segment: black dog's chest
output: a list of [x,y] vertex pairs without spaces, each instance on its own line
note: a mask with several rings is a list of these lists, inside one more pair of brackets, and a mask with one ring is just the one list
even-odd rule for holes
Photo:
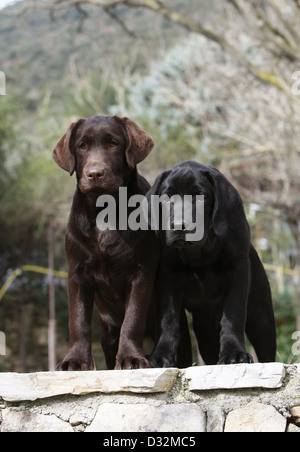
[[205,265],[203,260],[200,265],[186,266],[187,281],[185,295],[185,307],[191,312],[196,312],[204,311],[208,316],[208,313],[215,313],[219,311],[223,304],[224,293],[223,289],[224,287],[223,281],[225,274],[218,267],[218,263],[215,262],[211,265]]
[[220,278],[212,271],[198,272],[200,271],[195,271],[190,274],[188,281],[188,293],[191,294],[190,298],[197,298],[197,303],[202,302],[200,301],[206,302],[213,301],[221,296],[221,289]]
[[212,273],[221,261],[221,247],[219,241],[215,238],[210,240],[210,242],[203,247],[182,248],[179,252],[180,259],[183,264],[190,268],[191,272],[204,273]]

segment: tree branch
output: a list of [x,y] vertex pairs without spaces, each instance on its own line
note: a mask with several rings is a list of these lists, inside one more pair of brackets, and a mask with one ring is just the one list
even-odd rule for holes
[[104,10],[114,21],[118,23],[125,32],[127,34],[131,37],[134,38],[141,38],[135,34],[134,31],[130,30],[122,19],[115,13],[114,8],[109,7],[105,7]]
[[298,8],[300,9],[300,0],[294,0],[295,3]]
[[[276,75],[254,65],[238,48],[233,45],[223,36],[221,36],[214,31],[208,29],[200,23],[194,23],[183,15],[168,8],[162,0],[39,0],[38,2],[33,0],[20,9],[16,6],[14,14],[23,14],[32,9],[54,10],[72,7],[77,7],[83,5],[91,5],[104,8],[123,28],[127,32],[131,35],[133,34],[112,10],[123,4],[124,5],[133,8],[142,8],[150,10],[157,13],[168,21],[194,33],[199,34],[216,43],[235,57],[240,64],[247,68],[252,75],[262,82],[273,86],[282,91],[288,92],[290,89],[282,79]],[[0,14],[13,14],[12,9],[0,11]],[[300,5],[300,0],[296,0]]]

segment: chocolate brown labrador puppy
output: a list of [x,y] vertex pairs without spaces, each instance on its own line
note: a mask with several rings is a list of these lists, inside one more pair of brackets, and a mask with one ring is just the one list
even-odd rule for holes
[[149,155],[154,145],[152,138],[130,119],[126,118],[103,116],[98,116],[87,119],[81,119],[70,126],[53,151],[53,156],[58,165],[72,175],[75,171],[77,175],[77,185],[66,235],[66,252],[69,269],[68,285],[69,305],[69,333],[70,349],[66,357],[58,366],[58,370],[89,370],[92,362],[91,351],[91,321],[94,301],[99,309],[101,326],[101,340],[108,369],[146,368],[151,366],[143,353],[143,341],[159,256],[159,248],[154,233],[150,231],[110,230],[100,231],[95,222],[101,208],[95,206],[100,195],[112,195],[115,199],[118,212],[119,187],[127,187],[129,197],[136,194],[145,195],[149,189],[149,184],[137,171],[136,166]]

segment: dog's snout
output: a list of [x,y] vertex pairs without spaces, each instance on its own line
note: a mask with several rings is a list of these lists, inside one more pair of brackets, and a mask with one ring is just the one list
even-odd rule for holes
[[185,232],[187,231],[187,227],[184,222],[177,221],[173,221],[171,224],[171,230],[174,232]]
[[90,181],[95,181],[99,180],[103,177],[104,173],[104,170],[101,168],[93,168],[88,171],[87,176]]

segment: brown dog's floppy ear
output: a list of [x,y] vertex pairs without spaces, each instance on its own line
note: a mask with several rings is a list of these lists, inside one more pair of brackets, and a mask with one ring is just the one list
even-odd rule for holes
[[122,122],[123,126],[125,126],[127,137],[126,159],[128,164],[131,169],[134,169],[138,163],[142,162],[150,153],[154,146],[154,142],[151,136],[139,127],[135,122],[128,118],[121,118],[115,115],[115,119]]
[[69,172],[71,176],[72,176],[76,168],[76,162],[74,154],[71,149],[71,139],[73,134],[77,128],[80,124],[82,120],[72,123],[67,131],[57,144],[53,151],[53,157],[56,163],[63,169]]

